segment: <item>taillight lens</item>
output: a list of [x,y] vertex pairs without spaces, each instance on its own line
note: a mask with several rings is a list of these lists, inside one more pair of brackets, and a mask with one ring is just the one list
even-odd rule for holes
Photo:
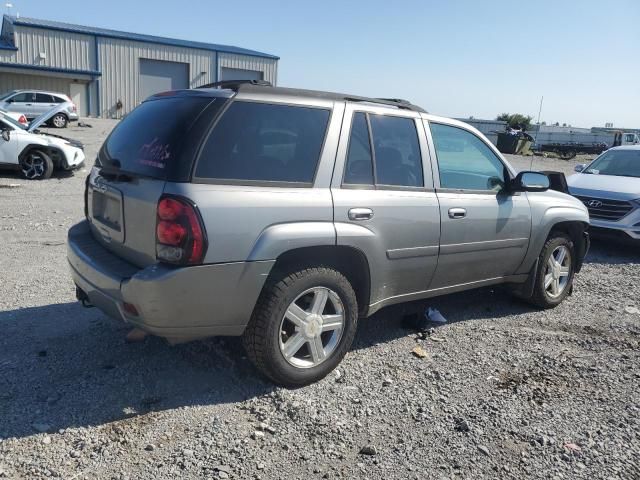
[[200,216],[196,206],[184,198],[173,196],[163,196],[160,200],[157,207],[156,250],[158,260],[174,264],[189,265],[202,263],[207,247],[207,240]]
[[28,125],[28,122],[26,116],[22,114],[19,118],[19,123],[26,126]]

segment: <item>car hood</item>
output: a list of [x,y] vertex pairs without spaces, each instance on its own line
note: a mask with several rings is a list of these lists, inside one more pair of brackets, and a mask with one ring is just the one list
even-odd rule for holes
[[607,198],[619,200],[631,200],[640,198],[640,178],[594,174],[584,174],[580,173],[570,176],[567,181],[571,195],[582,195]]
[[64,103],[52,107],[52,109],[37,117],[29,124],[28,129],[29,132],[34,132],[36,129],[49,120],[56,114],[67,109]]

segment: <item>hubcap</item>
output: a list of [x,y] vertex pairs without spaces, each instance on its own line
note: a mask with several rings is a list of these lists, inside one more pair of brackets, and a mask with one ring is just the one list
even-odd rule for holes
[[571,270],[571,255],[567,246],[558,246],[552,253],[548,259],[545,271],[544,286],[547,293],[551,298],[556,298],[562,294],[567,286]]
[[26,178],[31,179],[37,178],[43,175],[45,170],[45,163],[43,158],[37,154],[30,154],[22,161],[22,170]]
[[61,128],[64,126],[65,122],[65,118],[59,115],[53,118],[53,122],[56,127]]
[[335,350],[340,340],[344,326],[344,307],[337,293],[326,287],[314,287],[300,294],[287,308],[280,325],[279,344],[281,353],[287,362],[298,368],[309,368],[318,365],[330,357]]

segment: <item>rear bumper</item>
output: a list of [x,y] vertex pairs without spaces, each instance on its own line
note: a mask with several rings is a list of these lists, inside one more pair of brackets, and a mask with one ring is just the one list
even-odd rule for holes
[[[157,264],[141,269],[124,261],[107,250],[93,239],[87,222],[83,221],[70,229],[68,236],[68,258],[74,283],[88,296],[89,302],[111,317],[127,322],[148,332],[175,341],[184,341],[218,335],[241,335],[249,320],[255,304],[274,261],[252,262],[243,262],[176,268]],[[140,315],[134,316],[124,311],[124,302],[134,305]]]

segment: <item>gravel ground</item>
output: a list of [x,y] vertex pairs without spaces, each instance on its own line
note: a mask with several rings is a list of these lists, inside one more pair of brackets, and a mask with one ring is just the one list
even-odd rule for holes
[[[421,335],[403,328],[402,313],[417,306],[389,308],[361,323],[354,347],[337,370],[318,384],[296,390],[274,388],[257,374],[242,353],[238,339],[215,339],[172,347],[156,337],[134,345],[123,342],[128,328],[76,303],[66,263],[64,242],[67,228],[82,217],[83,171],[40,182],[26,182],[9,173],[0,177],[0,477],[15,479],[54,478],[76,479],[241,478],[532,478],[639,479],[640,475],[640,265],[640,250],[596,241],[577,282],[573,296],[553,311],[539,312],[515,300],[501,289],[484,289],[430,300],[450,322]],[[90,119],[93,129],[73,127],[64,133],[85,142],[89,161],[114,122]],[[571,171],[575,163],[535,157],[534,168]],[[529,158],[509,158],[519,168],[528,168]],[[426,350],[425,359],[411,354],[416,345]]]

